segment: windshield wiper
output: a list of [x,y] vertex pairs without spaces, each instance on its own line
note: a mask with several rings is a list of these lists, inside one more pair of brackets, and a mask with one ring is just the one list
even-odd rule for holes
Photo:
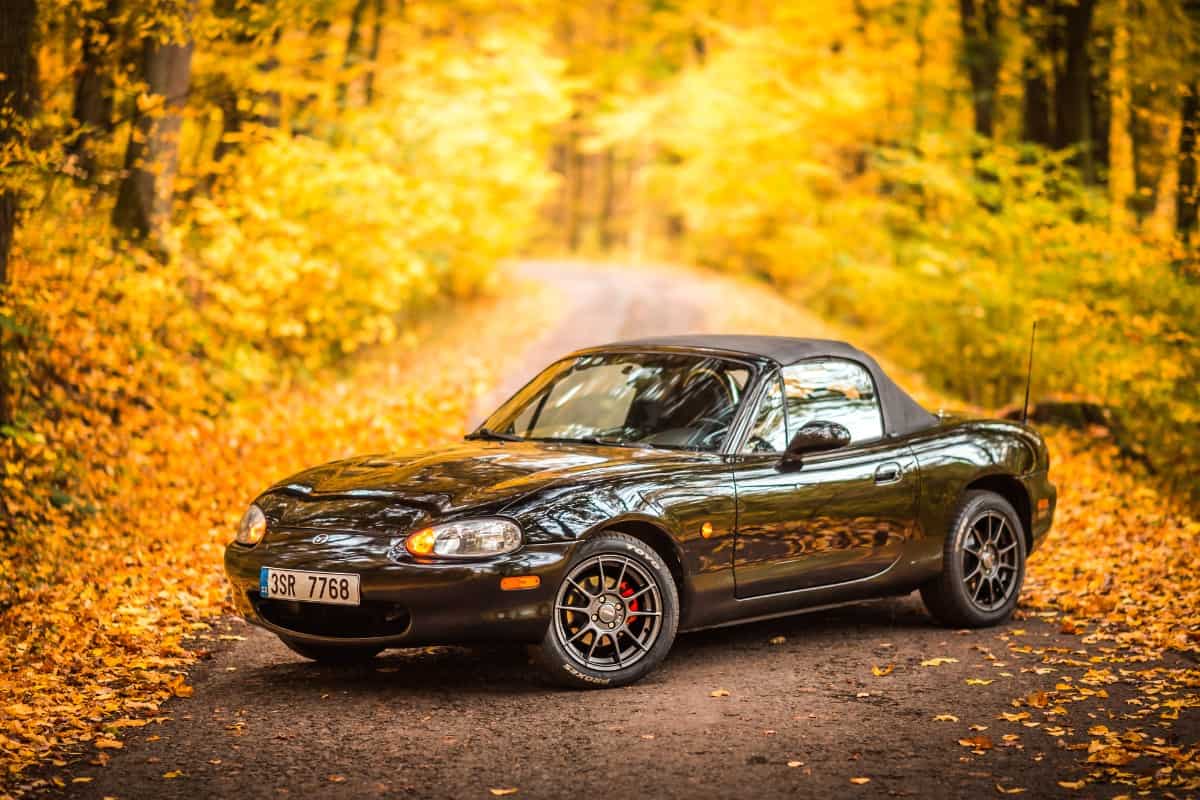
[[464,437],[469,440],[479,439],[484,440],[507,441],[526,441],[523,437],[496,431],[486,427],[482,427]]
[[586,436],[584,437],[534,437],[533,441],[572,443],[588,444],[600,446],[611,446],[624,447],[630,444],[621,440],[603,439],[596,437]]

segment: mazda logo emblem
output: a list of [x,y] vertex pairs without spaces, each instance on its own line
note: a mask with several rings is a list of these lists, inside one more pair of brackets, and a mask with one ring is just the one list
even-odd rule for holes
[[321,533],[313,537],[312,542],[314,544],[320,545],[328,541],[329,537],[327,534]]

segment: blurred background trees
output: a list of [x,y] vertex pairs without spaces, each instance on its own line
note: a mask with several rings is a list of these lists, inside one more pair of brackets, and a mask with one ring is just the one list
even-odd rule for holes
[[9,0],[0,9],[0,342],[0,455],[9,468],[0,498],[33,492],[32,501],[82,509],[71,452],[119,465],[123,450],[179,414],[214,415],[254,386],[297,378],[373,344],[391,341],[425,310],[486,288],[501,258],[525,252],[683,260],[760,277],[854,329],[858,339],[972,403],[999,408],[1019,398],[1029,323],[1044,320],[1038,389],[1115,407],[1131,448],[1183,493],[1196,491],[1200,413],[1197,128],[1200,123],[1200,4],[1192,0],[829,0],[817,3],[475,0]]

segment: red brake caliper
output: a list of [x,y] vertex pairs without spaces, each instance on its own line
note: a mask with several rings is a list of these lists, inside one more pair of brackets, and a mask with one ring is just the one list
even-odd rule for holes
[[[627,581],[622,581],[619,588],[620,596],[628,598],[634,594],[634,589],[629,585]],[[628,603],[630,612],[635,612],[640,608],[637,599]],[[634,614],[630,613],[625,620],[625,624],[629,625],[634,618]]]

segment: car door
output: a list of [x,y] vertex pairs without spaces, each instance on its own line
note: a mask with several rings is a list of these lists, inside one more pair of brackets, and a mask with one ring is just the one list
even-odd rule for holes
[[[737,501],[737,521],[734,563],[736,595],[740,598],[825,586],[869,577],[894,564],[914,530],[918,482],[917,464],[907,445],[885,438],[878,396],[868,370],[845,359],[822,358],[799,362],[777,372],[766,385],[742,454],[735,457],[733,471]],[[780,458],[787,442],[805,423],[818,420],[842,424],[851,431],[851,444],[837,451],[807,455],[800,467],[783,468]]]

